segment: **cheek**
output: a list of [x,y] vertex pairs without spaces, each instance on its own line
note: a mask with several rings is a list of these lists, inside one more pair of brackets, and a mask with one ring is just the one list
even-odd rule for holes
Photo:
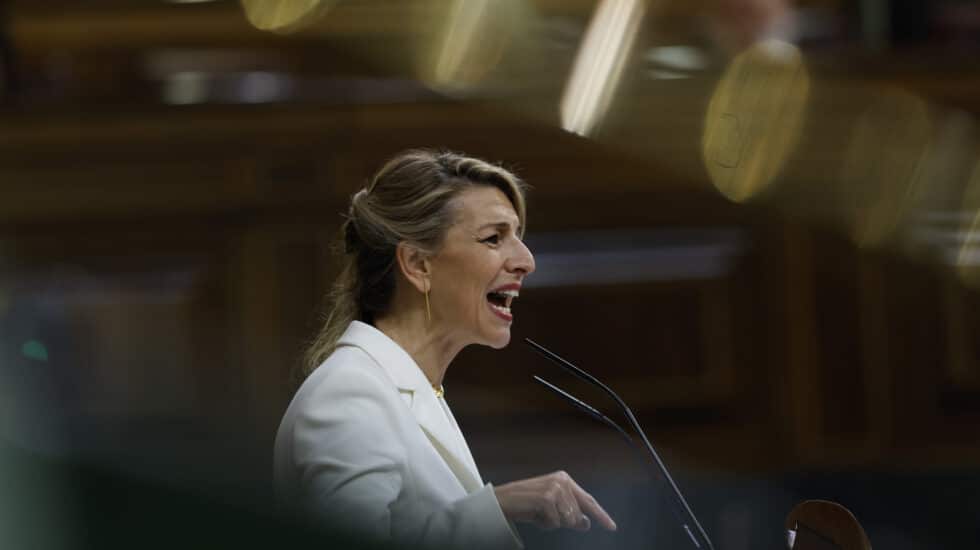
[[464,302],[462,305],[469,311],[474,318],[479,318],[482,313],[486,299],[487,288],[490,283],[484,277],[480,277],[471,272],[465,283],[461,281],[459,285],[459,299]]
[[457,309],[456,316],[472,320],[478,320],[482,318],[482,313],[485,308],[486,294],[503,268],[498,256],[492,251],[487,250],[458,256],[453,262],[440,270],[441,276],[438,283],[446,289],[446,294],[451,296],[451,302],[448,306]]
[[439,283],[442,287],[444,296],[448,297],[449,307],[458,309],[460,313],[475,310],[477,305],[485,300],[486,288],[487,283],[475,276],[472,267],[461,266],[458,270],[445,271]]

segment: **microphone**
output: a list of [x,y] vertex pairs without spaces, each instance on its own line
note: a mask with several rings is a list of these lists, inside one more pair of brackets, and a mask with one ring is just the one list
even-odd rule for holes
[[559,388],[553,384],[534,374],[533,379],[572,404],[584,412],[605,425],[614,429],[620,433],[627,441],[631,445],[635,446],[633,439],[626,431],[615,422],[604,415],[599,411],[567,392]]
[[[696,548],[702,548],[689,524],[693,524],[709,550],[714,550],[713,544],[671,476],[669,472],[629,407],[614,391],[590,374],[527,337],[524,341],[537,352],[557,364],[577,377],[597,387],[613,398],[643,442],[656,467],[656,471],[667,484],[674,498],[672,508],[681,526]],[[534,376],[535,380],[595,419],[617,431],[636,447],[632,437],[616,423],[591,406],[538,376]]]

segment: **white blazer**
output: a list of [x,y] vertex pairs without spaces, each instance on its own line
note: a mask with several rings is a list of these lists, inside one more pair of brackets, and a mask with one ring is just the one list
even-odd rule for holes
[[464,438],[445,400],[437,397],[425,375],[407,352],[382,332],[365,323],[353,321],[339,341],[337,350],[303,382],[283,417],[275,440],[274,469],[277,501],[290,508],[300,507],[342,529],[350,529],[385,540],[417,544],[502,549],[523,549],[520,539],[504,516],[490,484],[484,484]]

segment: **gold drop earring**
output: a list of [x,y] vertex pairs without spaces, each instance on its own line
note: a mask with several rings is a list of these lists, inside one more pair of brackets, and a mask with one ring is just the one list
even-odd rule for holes
[[431,325],[431,314],[429,298],[429,289],[427,284],[426,289],[424,294],[425,298],[426,314],[427,319],[427,323]]

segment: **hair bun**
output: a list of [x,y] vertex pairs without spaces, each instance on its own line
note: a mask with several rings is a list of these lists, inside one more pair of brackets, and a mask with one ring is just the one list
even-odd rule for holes
[[345,247],[345,253],[350,254],[355,253],[360,247],[362,242],[356,226],[357,210],[358,203],[367,195],[367,190],[362,188],[352,196],[347,219],[344,224],[343,228]]

